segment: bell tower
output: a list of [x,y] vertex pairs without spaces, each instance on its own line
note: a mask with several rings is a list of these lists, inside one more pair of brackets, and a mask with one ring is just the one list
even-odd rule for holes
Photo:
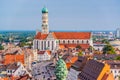
[[42,34],[48,34],[49,32],[48,19],[48,10],[45,6],[42,10]]

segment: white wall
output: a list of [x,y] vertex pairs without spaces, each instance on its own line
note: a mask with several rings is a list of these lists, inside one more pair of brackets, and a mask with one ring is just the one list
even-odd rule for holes
[[[120,69],[111,69],[111,73],[112,72],[115,79],[115,80],[117,80],[117,75],[118,76],[120,76]],[[115,77],[116,77],[116,78],[115,78]]]

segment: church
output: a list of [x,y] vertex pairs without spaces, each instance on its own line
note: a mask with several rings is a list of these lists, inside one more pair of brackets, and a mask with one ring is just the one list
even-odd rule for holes
[[68,48],[76,48],[74,47],[79,46],[83,49],[86,49],[90,47],[91,46],[93,46],[92,35],[92,33],[90,32],[49,32],[48,17],[48,10],[45,6],[42,10],[42,23],[41,27],[42,27],[41,31],[37,31],[35,37],[33,41],[33,48],[36,49],[40,50],[41,51],[49,50],[54,51],[59,49]]

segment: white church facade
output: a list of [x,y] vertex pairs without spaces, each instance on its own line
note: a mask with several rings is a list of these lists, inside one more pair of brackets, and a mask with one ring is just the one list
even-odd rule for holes
[[75,47],[79,45],[84,49],[89,48],[89,46],[93,46],[92,37],[92,33],[90,32],[49,32],[48,19],[48,12],[47,8],[44,7],[42,10],[42,28],[41,32],[36,32],[35,39],[33,41],[33,48],[36,49],[41,50],[39,51],[49,50],[53,51],[59,49],[59,48],[63,48],[70,47],[70,48]]

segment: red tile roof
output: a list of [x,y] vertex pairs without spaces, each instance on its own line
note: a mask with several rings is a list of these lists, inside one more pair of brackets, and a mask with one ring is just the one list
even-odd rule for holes
[[46,52],[50,55],[51,55],[51,51],[50,50],[46,50]]
[[44,54],[46,52],[44,51],[39,51],[38,54]]
[[38,54],[44,54],[46,52],[49,54],[47,55],[51,55],[51,51],[49,50],[45,50],[47,51],[39,51]]
[[41,32],[38,32],[36,36],[35,35],[35,39],[42,39],[42,40],[47,38],[48,34],[41,34]]
[[70,60],[70,62],[66,62],[66,65],[68,69],[72,66],[72,64],[76,63],[74,62],[78,60],[78,57],[77,56],[73,57],[69,57],[68,55],[68,57]]
[[6,56],[5,54],[4,63],[5,65],[16,62],[20,62],[24,64],[24,54],[13,55],[11,54],[7,54]]
[[55,37],[58,39],[90,39],[91,35],[91,32],[54,32]]
[[81,49],[86,49],[90,47],[90,45],[89,44],[60,44],[60,46],[63,46],[64,45],[65,47],[74,48],[79,45],[83,48]]
[[[90,39],[91,35],[91,32],[53,32],[52,34],[54,38],[59,39]],[[46,39],[48,35],[49,34],[41,34],[41,32],[38,32],[36,36],[35,35],[35,39]]]

